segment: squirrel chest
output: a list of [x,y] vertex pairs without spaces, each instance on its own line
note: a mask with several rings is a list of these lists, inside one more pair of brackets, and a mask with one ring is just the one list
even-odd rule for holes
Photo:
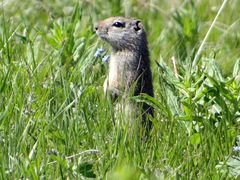
[[131,84],[135,81],[136,81],[139,69],[139,59],[134,56],[134,54],[131,54],[123,51],[121,52],[113,53],[110,60],[109,65],[108,84],[108,90],[113,90],[124,91],[129,89]]

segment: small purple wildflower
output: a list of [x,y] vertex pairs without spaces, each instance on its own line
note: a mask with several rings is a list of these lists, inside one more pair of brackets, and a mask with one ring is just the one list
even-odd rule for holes
[[98,48],[98,50],[101,54],[102,53],[105,51],[103,48]]
[[94,55],[94,57],[98,58],[98,57],[102,56],[101,55],[105,50],[102,48],[98,48]]
[[108,62],[110,58],[110,55],[105,55],[102,59],[103,62]]
[[233,149],[234,152],[236,152],[240,151],[240,146],[234,146]]
[[101,54],[97,51],[96,52],[94,55],[94,57],[98,58],[98,56],[99,58]]

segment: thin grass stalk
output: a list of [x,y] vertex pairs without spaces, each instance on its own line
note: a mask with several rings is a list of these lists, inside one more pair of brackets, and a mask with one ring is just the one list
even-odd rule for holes
[[224,1],[221,6],[211,25],[201,44],[197,52],[195,57],[194,58],[192,65],[192,67],[195,67],[198,62],[200,55],[207,40],[210,34],[211,33],[214,26],[218,18],[225,6],[228,0],[224,0]]

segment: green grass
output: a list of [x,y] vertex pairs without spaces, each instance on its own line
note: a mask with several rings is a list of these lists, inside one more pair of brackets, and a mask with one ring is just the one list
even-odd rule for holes
[[[91,1],[33,1],[29,0],[21,1],[0,1],[0,145],[0,179],[82,179],[95,176],[99,179],[172,179],[176,178],[187,179],[214,179],[240,177],[240,159],[239,152],[233,152],[233,146],[240,146],[237,137],[240,133],[240,41],[239,22],[240,0],[230,0],[220,15],[204,47],[197,65],[193,68],[191,65],[197,51],[221,5],[222,1],[172,1],[114,0],[104,2],[99,0]],[[113,125],[112,103],[103,96],[103,87],[107,66],[101,59],[93,57],[98,47],[103,47],[107,50],[109,46],[98,39],[93,30],[95,21],[114,15],[125,15],[137,17],[144,22],[148,37],[154,81],[155,98],[144,95],[131,99],[135,101],[143,101],[153,105],[155,109],[155,117],[152,119],[154,126],[147,141],[143,141],[141,128],[136,124],[130,127],[128,123],[121,123],[126,118],[120,114],[116,121],[116,126]],[[174,72],[172,58],[176,62],[178,74]]]

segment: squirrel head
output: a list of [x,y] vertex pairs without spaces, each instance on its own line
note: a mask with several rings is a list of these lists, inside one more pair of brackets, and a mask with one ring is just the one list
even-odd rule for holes
[[146,39],[145,31],[141,21],[137,19],[133,18],[117,17],[112,17],[98,22],[97,26],[95,28],[97,35],[102,39],[110,44],[114,50],[140,50],[141,47],[142,49],[143,44],[147,44]]

